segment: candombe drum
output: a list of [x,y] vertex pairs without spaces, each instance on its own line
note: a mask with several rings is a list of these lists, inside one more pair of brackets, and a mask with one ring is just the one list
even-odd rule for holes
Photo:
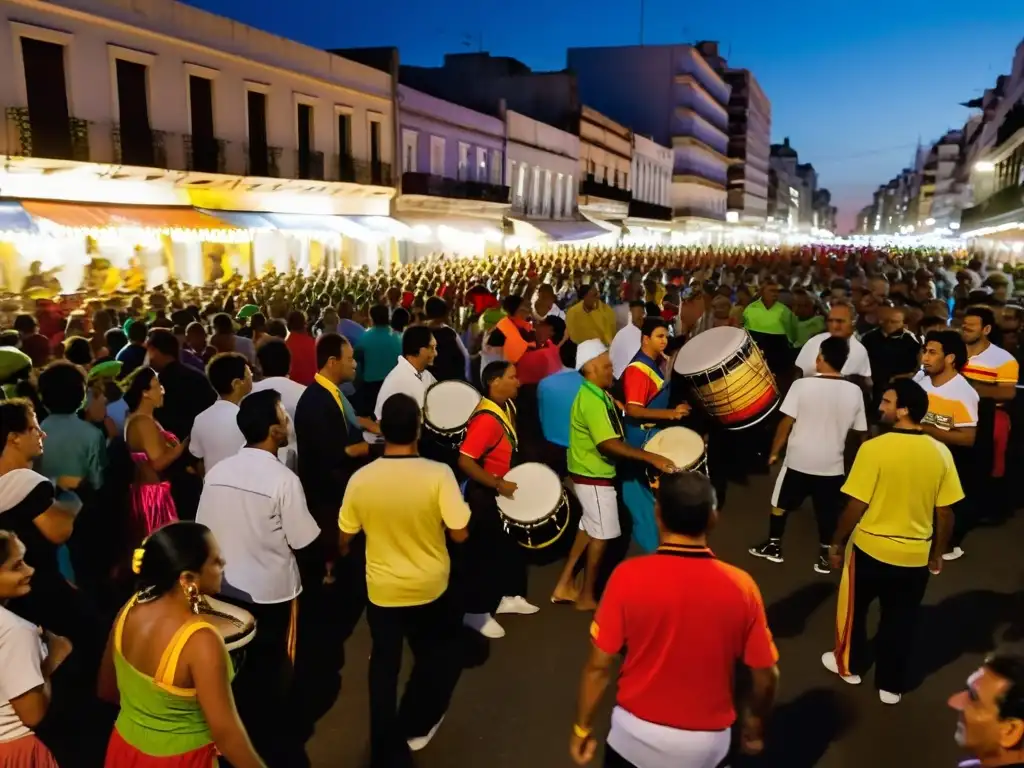
[[760,350],[745,330],[729,327],[708,329],[687,342],[678,353],[672,371],[686,380],[691,391],[709,415],[731,430],[741,430],[755,425],[772,413],[779,404],[779,390]]
[[[643,446],[643,450],[668,458],[681,471],[695,471],[708,476],[708,466],[704,441],[700,434],[685,427],[669,427],[654,434]],[[653,468],[647,468],[648,479],[652,488],[657,487],[660,474]]]
[[253,615],[241,607],[204,595],[199,605],[199,612],[205,620],[218,630],[231,657],[236,672],[244,660],[244,649],[254,639],[256,632],[256,622]]
[[468,422],[481,399],[480,393],[466,382],[452,380],[435,383],[427,391],[424,403],[424,426],[438,444],[452,451],[457,451],[465,435]]
[[568,525],[570,514],[567,496],[558,475],[545,464],[530,462],[513,467],[503,479],[518,485],[512,499],[498,495],[497,504],[507,533],[520,545],[528,549],[539,549],[549,546],[558,540]]

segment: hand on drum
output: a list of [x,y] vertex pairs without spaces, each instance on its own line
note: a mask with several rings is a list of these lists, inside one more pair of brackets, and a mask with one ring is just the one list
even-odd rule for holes
[[688,403],[683,403],[676,406],[674,410],[674,419],[678,420],[687,416],[691,413],[691,407]]
[[656,454],[652,454],[649,462],[658,472],[665,474],[674,473],[681,470],[669,459]]
[[510,482],[500,478],[495,489],[498,494],[506,498],[512,499],[518,487],[516,483]]

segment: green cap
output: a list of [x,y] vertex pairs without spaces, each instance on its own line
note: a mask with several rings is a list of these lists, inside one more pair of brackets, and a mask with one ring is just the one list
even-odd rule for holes
[[0,383],[5,383],[21,372],[32,368],[32,361],[30,357],[22,351],[14,347],[0,347]]
[[89,370],[88,377],[89,382],[97,379],[104,378],[115,379],[119,377],[123,366],[122,362],[114,360],[110,360],[95,365]]
[[253,304],[248,304],[241,307],[236,316],[236,319],[241,320],[245,320],[256,314],[260,311],[258,306]]

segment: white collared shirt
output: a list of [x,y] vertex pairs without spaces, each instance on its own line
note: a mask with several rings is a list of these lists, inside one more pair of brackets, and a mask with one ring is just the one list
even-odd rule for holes
[[[867,351],[861,341],[852,335],[849,339],[849,354],[841,372],[843,376],[858,375],[867,378],[871,377],[870,363]],[[831,335],[827,330],[810,338],[801,349],[794,364],[802,370],[804,376],[809,377],[816,375],[816,361],[822,342]]]
[[290,469],[295,470],[297,466],[297,439],[294,426],[295,413],[298,402],[306,387],[286,377],[269,377],[253,384],[252,392],[264,391],[271,388],[281,395],[281,403],[289,419],[288,428],[289,444],[279,450],[278,457]]
[[236,454],[246,442],[237,425],[238,405],[222,399],[220,399],[197,416],[192,429],[189,450],[192,455],[204,461],[204,468],[207,473],[223,460]]
[[226,564],[224,575],[225,593],[258,604],[272,604],[290,601],[301,593],[302,587],[297,561],[292,551],[311,545],[321,531],[308,510],[302,486],[297,476],[271,454],[261,449],[244,447],[235,455],[220,462],[206,477],[196,519],[210,529],[220,545]]
[[[387,375],[383,382],[376,401],[374,414],[377,421],[381,421],[382,406],[390,396],[399,393],[408,395],[416,401],[421,410],[424,406],[426,390],[437,381],[429,371],[418,372],[412,364],[403,356],[399,356],[396,365]],[[367,443],[381,440],[378,436],[363,432]]]

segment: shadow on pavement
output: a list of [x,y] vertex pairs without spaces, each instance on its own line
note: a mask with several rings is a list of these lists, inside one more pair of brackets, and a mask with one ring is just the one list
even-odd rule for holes
[[776,639],[785,639],[797,637],[803,633],[811,616],[824,603],[832,597],[837,589],[835,583],[823,580],[810,583],[799,588],[790,594],[772,603],[766,610],[769,628]]

